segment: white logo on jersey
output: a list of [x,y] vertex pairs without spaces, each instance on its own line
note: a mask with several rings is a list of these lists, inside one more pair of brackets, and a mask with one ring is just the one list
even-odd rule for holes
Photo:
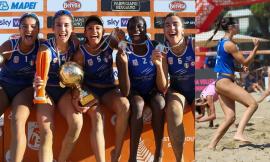
[[92,59],[88,59],[88,61],[87,61],[89,66],[93,66],[93,60]]
[[19,61],[19,56],[14,56],[13,60],[13,64],[14,63],[16,64],[19,63],[20,59]]
[[191,66],[195,66],[195,62],[193,60],[191,63]]
[[132,60],[133,67],[134,66],[138,66],[139,64],[138,65],[138,60],[136,59],[134,60]]
[[173,57],[168,57],[168,62],[171,66],[173,63]]

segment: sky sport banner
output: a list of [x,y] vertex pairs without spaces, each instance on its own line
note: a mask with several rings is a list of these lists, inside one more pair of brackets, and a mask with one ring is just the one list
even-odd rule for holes
[[145,12],[150,11],[150,0],[101,0],[101,10],[104,11],[132,11]]
[[224,7],[236,6],[240,6],[249,5],[254,3],[265,2],[269,2],[269,0],[197,0],[196,3],[196,28],[200,30],[200,32],[207,31],[209,28],[214,22],[218,16],[222,11]]

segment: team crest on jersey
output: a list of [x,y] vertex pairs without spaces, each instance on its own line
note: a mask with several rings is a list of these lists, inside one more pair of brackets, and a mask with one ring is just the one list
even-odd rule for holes
[[89,66],[93,66],[93,60],[92,59],[88,59],[87,61]]
[[171,66],[173,63],[173,57],[168,57],[168,62]]
[[105,63],[108,63],[108,59],[110,58],[105,57],[104,60]]
[[66,61],[66,56],[62,56],[61,61],[65,61],[64,62]]
[[189,64],[188,63],[184,63],[184,66],[185,68],[189,68]]
[[191,66],[195,66],[195,62],[193,60],[191,63]]
[[54,58],[53,61],[53,63],[57,63],[58,62],[58,58]]
[[34,65],[34,61],[32,60],[29,62],[30,66],[33,66]]
[[19,61],[19,56],[14,56],[13,60],[13,64],[14,63],[16,64],[19,63],[20,59]]
[[139,60],[136,59],[132,60],[133,67],[134,66],[138,66],[139,64],[138,65],[138,61]]

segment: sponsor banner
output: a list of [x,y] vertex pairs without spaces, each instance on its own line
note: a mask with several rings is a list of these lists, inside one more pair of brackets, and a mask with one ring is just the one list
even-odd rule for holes
[[[74,18],[73,25],[75,28],[84,28],[84,25],[87,17],[79,17],[75,16]],[[53,18],[54,17],[50,16],[48,17],[47,18],[47,28],[52,28],[53,24]]]
[[157,12],[195,12],[195,0],[154,0],[154,11]]
[[27,137],[27,146],[32,149],[35,150],[39,150],[40,144],[40,131],[38,125],[38,123],[36,122],[28,122]]
[[97,10],[97,0],[47,0],[47,5],[48,11],[50,11],[54,12],[60,10],[64,10],[62,9],[68,10],[74,12],[86,12],[84,11],[91,12],[96,12]]
[[213,69],[196,69],[195,74],[196,74],[195,83],[195,95],[197,99],[199,97],[202,90],[211,83],[216,80],[216,74]]
[[43,0],[1,0],[0,3],[0,12],[38,12],[43,11]]
[[[103,16],[101,17],[102,19],[104,24],[104,28],[113,28],[117,27],[122,28],[126,28],[127,26],[128,21],[131,16],[130,17],[126,16],[128,17],[122,16]],[[151,28],[151,24],[150,17],[142,17],[145,19],[147,26],[147,28]]]
[[[19,26],[19,21],[20,17],[0,17],[0,29],[17,29]],[[40,22],[40,28],[43,28],[43,17],[39,16],[38,17],[38,18]]]
[[[184,28],[187,29],[194,29],[195,27],[195,17],[181,17],[182,20],[184,24]],[[154,27],[157,28],[163,28],[164,22],[164,17],[155,17],[154,20]]]
[[146,11],[150,11],[150,0],[102,0],[101,3],[101,10],[104,11],[141,11],[145,12]]

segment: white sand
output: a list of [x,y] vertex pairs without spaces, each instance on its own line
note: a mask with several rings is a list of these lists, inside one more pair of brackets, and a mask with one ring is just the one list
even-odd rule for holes
[[[218,150],[214,151],[207,149],[207,145],[208,145],[217,127],[211,128],[208,127],[208,122],[202,123],[196,123],[196,137],[195,152],[196,162],[270,162],[270,102],[265,100],[259,104],[259,108],[252,117],[247,126],[245,130],[246,135],[252,142],[252,144],[246,144],[234,141],[233,138],[236,129],[235,125],[231,126],[227,132],[217,145],[217,149]],[[214,122],[215,127],[220,124],[224,118],[224,115],[218,102],[216,102],[216,108],[217,118]],[[236,123],[238,123],[245,109],[243,106],[238,103],[236,105]],[[252,95],[257,99],[260,95],[253,93]]]

